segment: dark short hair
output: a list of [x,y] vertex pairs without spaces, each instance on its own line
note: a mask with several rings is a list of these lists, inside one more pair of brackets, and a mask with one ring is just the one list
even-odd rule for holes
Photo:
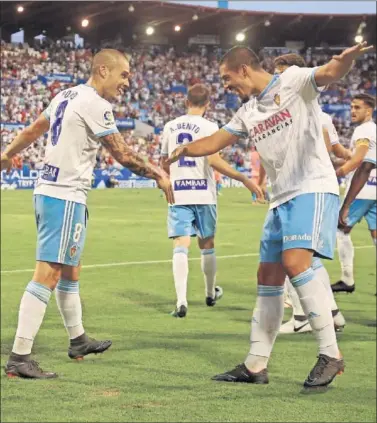
[[210,92],[208,88],[203,84],[198,83],[190,87],[188,91],[187,99],[189,103],[193,106],[198,107],[203,107],[209,102],[210,98]]
[[238,70],[242,65],[246,65],[252,68],[259,68],[261,67],[259,59],[256,53],[252,50],[246,47],[239,46],[235,46],[228,51],[223,56],[220,61],[220,65],[226,64],[231,70]]
[[351,99],[354,100],[359,100],[363,101],[366,105],[373,109],[376,107],[376,98],[373,96],[369,94],[363,93],[361,93],[356,95]]
[[294,53],[289,53],[291,54],[287,54],[279,56],[274,59],[274,65],[275,67],[280,66],[288,66],[288,67],[292,66],[305,67],[307,66],[305,61],[302,56],[299,55]]

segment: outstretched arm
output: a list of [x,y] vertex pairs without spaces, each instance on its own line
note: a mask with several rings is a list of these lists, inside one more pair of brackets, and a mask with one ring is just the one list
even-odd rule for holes
[[16,136],[14,140],[9,144],[1,155],[1,170],[11,167],[12,158],[22,151],[28,147],[42,135],[49,130],[49,120],[42,114],[29,126],[24,129],[20,134]]
[[367,46],[367,42],[363,42],[358,44],[343,51],[340,55],[336,55],[327,63],[322,66],[320,66],[315,70],[314,75],[315,81],[318,86],[325,86],[340,80],[350,71],[353,65],[354,61],[359,57],[366,53],[371,51],[374,47],[372,46]]
[[170,204],[174,204],[174,196],[169,177],[162,169],[147,162],[138,154],[133,151],[125,142],[121,134],[119,133],[113,133],[100,138],[101,143],[118,162],[129,169],[134,173],[140,176],[156,180],[156,181],[160,188],[164,190],[167,200]]
[[370,174],[372,170],[376,167],[375,163],[367,162],[363,162],[357,170],[354,175],[352,179],[350,187],[345,198],[339,214],[339,224],[342,226],[347,226],[346,221],[348,214],[350,205],[356,197],[367,182]]
[[220,129],[210,136],[202,138],[198,140],[178,148],[173,151],[167,162],[169,164],[176,162],[181,157],[187,156],[190,157],[199,157],[208,156],[214,154],[218,152],[227,146],[233,144],[238,140],[238,136],[230,133],[224,129]]

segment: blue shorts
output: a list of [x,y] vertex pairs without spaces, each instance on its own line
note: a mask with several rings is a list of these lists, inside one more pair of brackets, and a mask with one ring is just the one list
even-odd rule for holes
[[71,266],[78,266],[85,242],[87,221],[87,207],[83,204],[77,203],[70,201],[54,198],[42,195],[34,195],[34,204],[37,227],[37,247],[36,260],[41,261],[65,264]]
[[368,225],[368,230],[372,231],[377,229],[377,200],[356,199],[351,203],[347,220],[347,226],[352,227],[361,221],[363,217],[364,217]]
[[214,236],[216,231],[217,213],[217,209],[216,205],[177,205],[175,206],[170,206],[168,213],[168,237],[173,238],[181,236],[197,236],[203,239]]
[[314,251],[314,256],[331,259],[333,258],[335,245],[339,211],[339,198],[337,195],[328,193],[310,193],[300,195],[284,203],[269,211],[265,220],[262,237],[260,245],[260,262],[281,262],[281,256],[283,251],[290,249],[306,249]]

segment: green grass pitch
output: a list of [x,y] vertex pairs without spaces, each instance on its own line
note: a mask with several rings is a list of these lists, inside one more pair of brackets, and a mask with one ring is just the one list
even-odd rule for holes
[[[346,372],[337,378],[326,393],[305,395],[301,391],[302,384],[316,360],[316,344],[311,334],[279,336],[270,361],[270,384],[265,386],[215,383],[210,377],[242,362],[249,349],[250,318],[255,301],[259,238],[267,206],[251,205],[249,193],[243,189],[224,190],[219,200],[219,227],[217,236],[218,282],[224,289],[224,298],[213,308],[205,307],[204,284],[200,269],[198,246],[194,245],[190,251],[189,297],[189,311],[186,319],[175,319],[168,315],[176,305],[170,262],[172,247],[166,235],[166,205],[158,190],[116,190],[91,191],[89,198],[90,219],[80,286],[84,313],[84,324],[88,335],[103,339],[112,339],[113,345],[104,355],[90,356],[80,362],[72,362],[67,355],[68,339],[54,299],[50,301],[43,324],[34,344],[34,356],[44,369],[57,371],[59,379],[47,381],[7,379],[2,369],[1,383],[2,393],[1,422],[323,422],[371,422],[376,420],[376,293],[375,277],[376,253],[365,224],[361,223],[354,229],[356,290],[354,294],[336,296],[347,322],[346,330],[337,337],[346,361]],[[26,285],[32,277],[35,251],[35,229],[31,191],[2,192],[1,213],[1,330],[1,363],[3,367],[11,350],[16,327],[19,302]],[[337,259],[326,264],[333,282],[339,277],[339,263]],[[21,270],[13,273],[3,271]]]

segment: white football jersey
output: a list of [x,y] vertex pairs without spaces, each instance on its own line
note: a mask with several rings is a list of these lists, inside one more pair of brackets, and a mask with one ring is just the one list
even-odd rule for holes
[[[350,148],[353,153],[358,145],[363,144],[368,145],[368,151],[363,161],[369,161],[376,164],[376,124],[371,120],[358,126],[354,131],[351,139],[351,143]],[[376,199],[376,169],[371,171],[371,172],[367,182],[356,197],[356,199],[365,199],[372,200]],[[347,177],[347,184],[346,191],[348,191],[352,178],[355,172],[351,172]]]
[[[217,204],[216,185],[212,168],[209,164],[207,157],[193,158],[187,157],[183,157],[170,166],[170,177],[174,191],[175,201],[175,205]],[[218,130],[217,124],[209,121],[198,115],[185,115],[169,122],[165,125],[162,137],[161,156],[168,156],[179,146],[211,135]]]
[[61,92],[54,97],[47,109],[43,112],[46,118],[50,120],[50,126],[44,160],[44,171],[37,183],[34,193],[76,202],[86,204],[87,194],[91,187],[91,178],[96,159],[96,155],[100,145],[99,138],[109,134],[118,132],[110,103],[98,95],[95,89],[87,85],[80,85]]
[[269,84],[259,96],[252,98],[240,108],[234,117],[224,128],[228,132],[240,136],[249,136],[255,145],[272,186],[272,196],[270,208],[274,208],[283,203],[301,194],[321,192],[339,195],[339,189],[335,172],[323,138],[321,112],[318,102],[318,96],[319,92],[315,82],[314,75],[315,68],[300,68],[296,66],[292,66],[279,75],[275,75]]
[[322,111],[321,114],[321,119],[323,128],[325,128],[328,132],[331,144],[332,145],[338,144],[339,143],[339,139],[338,134],[332,120],[331,116],[326,113]]

